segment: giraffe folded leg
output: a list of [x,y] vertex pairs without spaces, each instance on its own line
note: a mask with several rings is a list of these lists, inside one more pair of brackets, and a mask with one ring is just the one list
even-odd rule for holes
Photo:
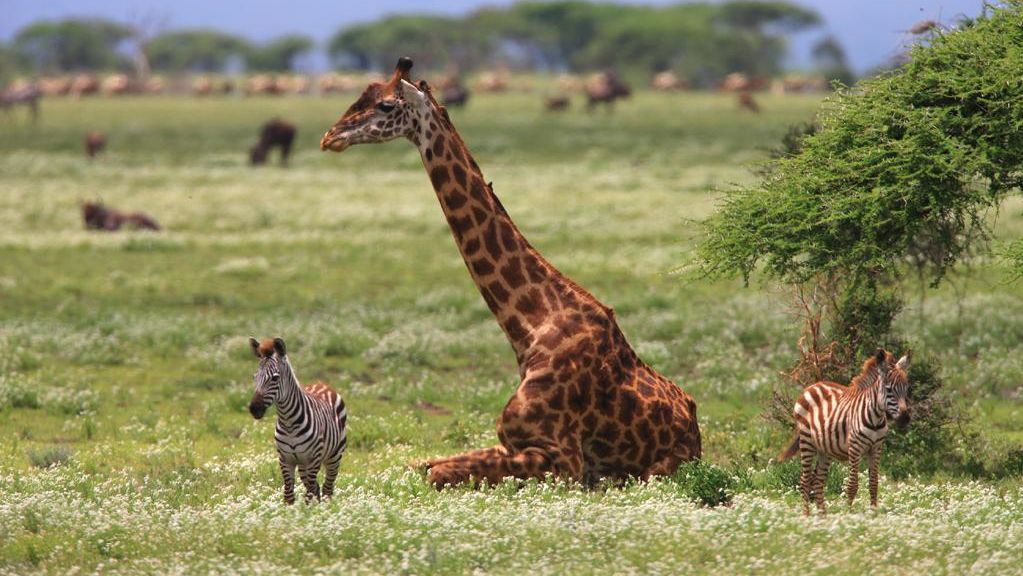
[[680,446],[664,457],[650,465],[640,476],[641,480],[646,481],[655,476],[669,476],[675,473],[682,462],[696,459],[690,449],[685,446]]
[[466,461],[485,457],[493,455],[508,455],[507,449],[500,445],[487,448],[474,450],[448,457],[432,459],[417,464],[425,471],[437,466]]
[[438,489],[448,485],[456,485],[468,483],[473,485],[485,481],[492,484],[500,483],[504,478],[511,477],[522,479],[536,478],[543,479],[549,474],[577,478],[581,472],[581,460],[565,457],[560,450],[547,450],[537,447],[530,447],[513,454],[501,446],[474,451],[448,458],[432,461],[428,466],[429,481]]

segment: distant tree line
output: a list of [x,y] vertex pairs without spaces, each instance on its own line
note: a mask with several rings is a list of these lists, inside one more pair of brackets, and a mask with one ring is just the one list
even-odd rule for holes
[[[734,71],[754,76],[770,76],[780,72],[788,34],[821,26],[821,17],[813,10],[780,1],[735,1],[724,3],[689,3],[657,7],[565,0],[553,2],[520,2],[504,8],[485,8],[459,18],[421,15],[391,16],[369,23],[342,28],[327,43],[326,52],[334,66],[367,70],[384,70],[400,55],[411,55],[423,69],[469,71],[497,63],[523,69],[582,72],[612,67],[624,73],[648,73],[670,69],[694,85],[709,84]],[[139,53],[144,54],[152,70],[164,72],[187,71],[217,72],[235,65],[253,71],[290,71],[317,46],[309,36],[291,35],[261,44],[213,29],[170,30],[144,38],[133,27],[97,18],[37,22],[20,30],[8,45],[0,45],[0,74],[14,70],[49,73],[89,70],[130,70]],[[830,37],[819,43],[812,52],[819,69],[835,79],[851,80],[842,48]]]

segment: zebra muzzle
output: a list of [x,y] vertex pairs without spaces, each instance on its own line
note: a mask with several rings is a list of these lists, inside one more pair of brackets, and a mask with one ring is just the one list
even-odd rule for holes
[[254,398],[249,406],[249,410],[252,416],[256,419],[261,419],[264,415],[266,411],[266,407],[261,398]]

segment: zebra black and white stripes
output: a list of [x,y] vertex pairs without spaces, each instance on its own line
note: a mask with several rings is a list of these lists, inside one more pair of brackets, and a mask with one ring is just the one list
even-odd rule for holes
[[345,405],[340,396],[326,384],[318,383],[301,387],[287,357],[285,342],[279,338],[260,342],[250,337],[250,346],[259,360],[259,367],[254,377],[255,390],[249,408],[254,418],[260,419],[270,405],[277,405],[277,417],[275,438],[284,484],[284,500],[290,505],[295,501],[294,488],[296,467],[306,489],[306,502],[320,498],[321,492],[316,478],[321,466],[326,470],[322,491],[324,497],[331,497],[342,456],[347,444],[346,424],[347,416]]
[[848,462],[850,470],[845,492],[851,507],[858,490],[859,461],[865,456],[869,458],[869,488],[872,507],[877,505],[878,467],[883,442],[888,430],[887,421],[891,417],[900,428],[909,423],[908,394],[909,383],[906,371],[910,360],[909,353],[895,362],[893,356],[880,348],[873,356],[866,360],[859,375],[847,386],[832,382],[819,382],[807,387],[797,399],[793,408],[796,430],[792,444],[779,456],[780,461],[799,453],[801,460],[800,486],[803,497],[803,514],[809,514],[809,503],[812,496],[819,511],[824,512],[823,485],[832,460]]

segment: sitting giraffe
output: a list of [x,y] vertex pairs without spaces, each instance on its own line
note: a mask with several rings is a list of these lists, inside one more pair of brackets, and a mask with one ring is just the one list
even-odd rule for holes
[[378,143],[404,136],[418,147],[425,167],[470,274],[515,351],[521,383],[496,422],[499,445],[425,463],[431,481],[436,487],[484,481],[496,483],[507,477],[540,478],[550,475],[591,485],[603,478],[649,477],[674,473],[680,463],[701,456],[701,439],[696,417],[696,404],[690,396],[639,359],[618,327],[613,311],[550,264],[520,233],[463,143],[443,107],[439,105],[425,82],[410,83],[411,59],[402,58],[388,83],[372,83],[321,140],[321,149],[340,152],[355,144]]

